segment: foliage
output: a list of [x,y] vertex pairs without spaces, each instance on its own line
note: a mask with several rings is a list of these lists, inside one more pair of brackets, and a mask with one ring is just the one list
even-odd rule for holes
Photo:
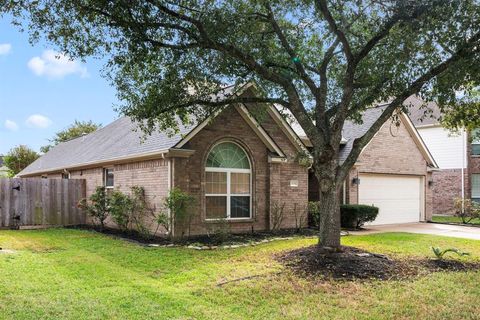
[[110,195],[110,204],[109,209],[110,215],[112,219],[122,231],[128,231],[130,226],[132,217],[133,209],[133,203],[132,198],[118,190],[114,190]]
[[340,205],[341,215],[341,226],[347,228],[352,228],[357,229],[362,227],[365,223],[374,221],[378,214],[379,208],[373,206],[365,205],[354,205]]
[[218,219],[207,226],[207,235],[210,239],[211,237],[215,243],[220,244],[224,243],[228,240],[230,235],[231,235],[231,231],[230,224],[228,220],[224,218],[220,219]]
[[275,232],[276,231],[280,230],[282,224],[284,219],[284,215],[286,203],[284,202],[272,202],[270,212],[272,225],[271,226],[271,230]]
[[470,199],[455,198],[454,200],[455,216],[460,217],[465,225],[466,224],[470,223],[472,220],[480,218],[480,204]]
[[[339,221],[332,217],[338,214],[337,197],[338,186],[344,181],[363,149],[383,125],[400,108],[407,97],[418,93],[426,102],[437,101],[444,112],[454,109],[459,101],[458,91],[469,91],[480,84],[480,4],[474,0],[377,1],[363,0],[265,1],[261,0],[185,1],[140,1],[0,0],[0,10],[13,16],[17,24],[28,21],[26,29],[34,42],[43,36],[70,57],[84,59],[91,56],[108,59],[106,74],[116,87],[121,105],[118,110],[138,121],[145,133],[155,130],[179,131],[180,122],[189,123],[201,119],[226,106],[236,103],[276,103],[294,116],[312,143],[312,166],[322,186],[321,198],[326,199],[322,214],[326,221]],[[351,151],[342,163],[338,162],[343,127],[347,119],[361,121],[361,113],[373,104],[388,100],[379,117],[366,132],[353,143]],[[340,245],[339,226],[321,228],[322,245],[336,247]],[[238,90],[247,82],[257,83],[256,88],[240,94],[224,85],[233,83]]]
[[39,154],[25,145],[20,145],[11,149],[3,158],[4,164],[8,169],[8,175],[12,177],[19,173],[29,165],[39,158]]
[[[182,238],[187,230],[189,236],[190,234],[190,227],[194,212],[191,209],[195,202],[195,198],[187,193],[176,187],[169,191],[169,195],[164,199],[164,205],[168,212],[164,212],[159,215],[156,221],[160,224],[164,224],[168,219],[167,230],[171,233],[172,225],[176,229],[178,228],[181,233]],[[176,236],[178,236],[178,231],[175,231]]]
[[465,256],[470,255],[470,253],[461,251],[458,249],[454,248],[450,248],[442,250],[438,247],[431,247],[433,252],[435,255],[437,259],[441,260],[443,259],[445,254],[451,252],[451,253],[455,253],[460,256]]
[[316,201],[309,201],[308,204],[309,224],[310,224],[314,227],[318,228],[320,224],[320,203]]
[[56,133],[53,139],[49,140],[51,144],[41,147],[40,152],[44,153],[48,152],[51,148],[59,144],[60,143],[65,142],[90,133],[95,131],[101,128],[101,124],[98,124],[91,121],[81,121],[75,120],[74,123],[67,128]]
[[78,205],[81,209],[86,210],[87,214],[93,218],[96,222],[100,224],[102,230],[105,226],[105,220],[109,217],[110,202],[110,198],[105,187],[96,187],[95,192],[89,197],[89,201],[86,199],[81,199]]

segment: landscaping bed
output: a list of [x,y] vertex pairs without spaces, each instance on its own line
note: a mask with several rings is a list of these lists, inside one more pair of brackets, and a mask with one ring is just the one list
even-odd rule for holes
[[480,263],[476,262],[467,262],[455,260],[443,260],[424,258],[418,259],[405,259],[391,258],[386,255],[373,253],[353,247],[343,246],[341,252],[335,253],[326,253],[320,250],[317,245],[301,248],[278,255],[276,259],[299,276],[308,278],[319,277],[323,279],[352,280],[362,279],[387,280],[402,280],[439,271],[453,271],[451,272],[474,270],[480,270]]
[[135,231],[126,232],[118,229],[106,227],[102,229],[96,226],[88,225],[71,226],[68,228],[93,231],[117,237],[143,245],[154,247],[163,246],[167,247],[176,246],[183,246],[198,249],[214,249],[220,247],[226,248],[231,247],[239,247],[254,244],[258,244],[281,239],[290,239],[294,237],[301,237],[310,236],[315,237],[318,235],[318,231],[314,229],[306,228],[298,230],[293,229],[264,232],[256,232],[237,234],[218,234],[194,236],[175,239],[170,239],[166,237],[146,235]]
[[460,217],[455,216],[437,215],[433,215],[431,221],[429,222],[437,223],[453,225],[470,226],[476,227],[480,227],[480,219],[474,219],[472,220],[468,223],[464,223]]

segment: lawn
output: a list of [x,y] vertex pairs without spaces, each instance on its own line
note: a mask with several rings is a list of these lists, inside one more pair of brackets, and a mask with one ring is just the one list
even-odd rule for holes
[[[315,239],[302,238],[273,242],[253,247],[228,250],[199,251],[183,248],[148,248],[88,231],[59,229],[29,231],[0,231],[0,247],[17,250],[15,254],[0,254],[0,318],[13,319],[320,319],[478,319],[478,302],[480,297],[479,272],[456,273],[452,272],[434,273],[407,281],[369,281],[365,282],[311,281],[295,276],[276,261],[272,256],[282,251],[315,244]],[[462,259],[480,259],[480,241],[397,233],[344,237],[342,243],[397,257],[431,256],[430,246],[456,247],[472,253],[471,257]],[[219,283],[253,276],[245,280],[229,282],[218,287]]]
[[[432,222],[447,223],[456,223],[463,224],[462,220],[460,217],[452,216],[438,216],[434,215],[432,218]],[[469,223],[475,225],[480,225],[480,219],[474,219],[469,222]]]

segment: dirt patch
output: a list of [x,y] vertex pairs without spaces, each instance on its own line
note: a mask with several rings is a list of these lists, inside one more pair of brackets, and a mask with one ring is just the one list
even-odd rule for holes
[[277,256],[277,260],[300,276],[305,277],[319,277],[328,279],[355,280],[396,280],[407,279],[421,275],[425,275],[432,272],[447,271],[457,271],[480,270],[480,263],[465,262],[454,260],[412,259],[393,259],[387,256],[368,252],[363,250],[351,247],[342,247],[342,252],[336,253],[325,253],[320,251],[318,246],[312,246],[287,252]]

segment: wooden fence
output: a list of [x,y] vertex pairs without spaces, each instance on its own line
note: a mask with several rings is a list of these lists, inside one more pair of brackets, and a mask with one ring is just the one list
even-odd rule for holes
[[86,184],[85,180],[79,179],[47,179],[33,178],[21,179],[17,178],[11,179],[4,179],[0,178],[0,228],[9,228],[21,226],[44,226],[55,225],[60,226],[86,224],[86,216],[85,212],[77,207],[78,202],[86,196]]

